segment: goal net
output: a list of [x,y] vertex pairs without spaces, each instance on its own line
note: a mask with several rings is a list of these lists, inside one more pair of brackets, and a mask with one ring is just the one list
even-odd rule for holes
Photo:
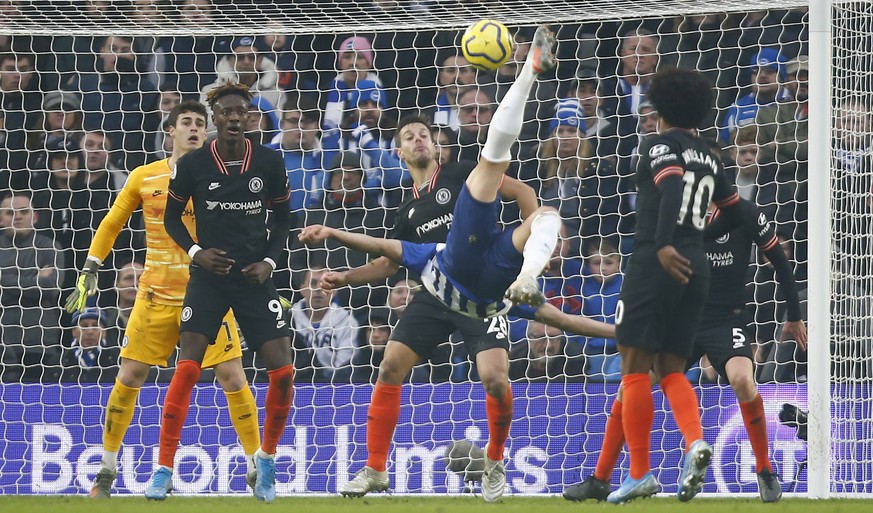
[[[167,112],[182,99],[202,100],[205,90],[226,80],[245,80],[255,93],[246,136],[282,151],[289,174],[296,227],[320,223],[381,237],[389,236],[399,204],[412,193],[412,181],[393,153],[392,129],[402,115],[423,113],[432,120],[441,163],[477,159],[494,109],[511,84],[537,23],[550,23],[558,38],[558,67],[536,82],[509,173],[533,187],[542,203],[558,207],[566,224],[561,249],[543,282],[551,302],[566,312],[613,322],[621,276],[632,249],[635,224],[634,168],[640,139],[657,130],[656,115],[643,97],[654,70],[672,65],[698,69],[717,87],[717,105],[703,132],[718,145],[743,197],[754,200],[775,224],[805,298],[807,268],[807,78],[810,74],[808,9],[798,0],[673,2],[540,0],[477,2],[436,0],[318,1],[136,1],[122,2],[0,2],[1,184],[2,190],[0,250],[2,382],[0,386],[0,494],[86,493],[99,469],[103,416],[145,252],[142,214],[134,213],[101,271],[93,309],[73,319],[60,308],[84,262],[93,233],[133,167],[167,157],[173,148],[165,127]],[[278,452],[278,493],[336,493],[366,461],[367,405],[388,335],[413,294],[427,292],[404,271],[384,283],[342,289],[332,300],[333,325],[311,312],[315,294],[309,286],[323,269],[339,270],[364,264],[369,256],[335,247],[303,248],[292,230],[286,259],[274,275],[279,291],[294,302],[295,394],[291,418]],[[871,350],[869,245],[871,138],[871,4],[840,3],[834,18],[834,137],[829,198],[834,212],[833,273],[834,459],[831,469],[834,493],[873,493],[869,383]],[[615,341],[574,336],[511,318],[508,331],[515,413],[507,451],[508,487],[512,494],[557,493],[592,474],[621,372]],[[460,493],[469,489],[462,477],[446,469],[444,454],[452,440],[488,441],[483,391],[460,336],[453,335],[410,374],[389,460],[392,490],[399,493]],[[748,325],[737,336],[752,341],[757,379],[767,415],[771,457],[787,492],[807,492],[805,423],[807,359],[794,342],[778,343],[786,313],[783,293],[760,251],[753,250],[745,291]],[[213,372],[206,371],[194,392],[173,481],[178,493],[246,493],[243,456]],[[698,389],[705,437],[716,449],[704,493],[756,494],[755,461],[734,392],[704,361],[687,374]],[[175,360],[149,374],[119,457],[118,493],[142,494],[157,463],[160,409]],[[517,35],[515,57],[495,73],[476,72],[460,56],[458,38],[466,26],[482,17],[501,20]],[[651,459],[664,493],[675,493],[682,451],[681,436],[658,390]],[[259,360],[247,352],[243,361],[261,408],[266,394],[266,375]],[[518,221],[518,209],[506,203],[501,216],[506,223]],[[422,231],[447,221],[434,218]]]

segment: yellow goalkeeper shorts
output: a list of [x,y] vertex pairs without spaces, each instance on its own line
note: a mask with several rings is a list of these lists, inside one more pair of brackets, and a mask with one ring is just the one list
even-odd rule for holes
[[[166,366],[168,359],[176,348],[179,336],[182,306],[174,306],[154,303],[140,298],[134,304],[122,342],[121,357],[152,365]],[[236,322],[232,310],[228,310],[223,320],[214,344],[208,346],[202,364],[203,369],[243,356]]]

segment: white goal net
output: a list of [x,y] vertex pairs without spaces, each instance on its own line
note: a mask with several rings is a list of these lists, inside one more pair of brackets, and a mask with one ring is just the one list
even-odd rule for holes
[[[86,493],[100,465],[103,408],[117,373],[117,360],[145,251],[141,215],[134,214],[102,269],[91,315],[102,328],[95,339],[60,307],[87,255],[93,234],[133,167],[168,156],[172,145],[164,131],[167,112],[182,99],[202,100],[206,90],[229,79],[245,81],[255,93],[246,136],[281,151],[288,169],[296,228],[316,222],[381,237],[389,236],[399,204],[410,194],[411,179],[393,154],[393,128],[402,116],[422,113],[432,121],[442,163],[477,159],[494,109],[513,80],[536,24],[550,23],[558,38],[558,67],[533,87],[510,173],[533,188],[542,202],[560,209],[567,233],[543,283],[550,301],[567,313],[612,322],[635,227],[634,167],[639,140],[658,128],[644,92],[655,70],[671,65],[701,70],[715,86],[717,106],[702,132],[718,144],[744,198],[752,199],[775,223],[805,299],[808,269],[808,191],[807,78],[816,71],[809,58],[809,13],[803,1],[455,1],[443,0],[307,1],[0,1],[0,229],[0,404],[0,494]],[[366,411],[385,341],[412,294],[426,292],[404,272],[382,284],[344,289],[332,299],[345,327],[331,331],[309,321],[310,282],[318,270],[358,267],[368,256],[333,246],[313,249],[298,245],[295,230],[275,279],[280,292],[300,307],[295,326],[296,382],[291,418],[279,448],[278,493],[335,493],[366,461]],[[838,4],[833,21],[833,133],[830,199],[834,222],[833,270],[834,456],[854,462],[831,466],[834,493],[873,494],[871,402],[870,229],[873,162],[871,16],[869,2]],[[586,339],[511,319],[511,376],[516,402],[508,450],[508,481],[512,494],[555,493],[593,473],[621,366],[614,340]],[[392,489],[399,493],[461,493],[466,484],[441,459],[451,440],[487,441],[484,393],[461,340],[454,335],[410,375],[389,462]],[[754,342],[756,376],[767,414],[771,455],[786,491],[807,492],[806,442],[783,404],[807,411],[807,355],[792,342],[778,343],[786,313],[783,293],[760,251],[753,250],[745,292],[748,323],[744,335]],[[181,493],[246,493],[243,456],[213,373],[205,372],[194,393],[177,460],[175,487]],[[688,371],[700,397],[705,437],[716,450],[704,493],[757,494],[755,462],[734,392],[705,362]],[[161,403],[173,370],[172,366],[150,373],[119,457],[118,493],[141,493],[156,466]],[[465,26],[483,17],[501,20],[514,32],[518,48],[510,62],[494,73],[476,72],[460,56],[458,39]],[[682,437],[657,391],[652,461],[664,492],[676,492]],[[266,396],[266,372],[250,353],[243,358],[260,406]],[[503,221],[517,221],[518,208],[505,204]]]

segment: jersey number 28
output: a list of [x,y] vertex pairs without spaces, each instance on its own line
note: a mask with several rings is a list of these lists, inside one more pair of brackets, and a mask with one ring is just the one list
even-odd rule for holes
[[710,175],[705,175],[698,181],[696,180],[697,176],[694,172],[686,171],[683,176],[684,188],[680,211],[678,215],[677,224],[683,224],[687,216],[690,216],[690,222],[697,230],[703,230],[705,226],[705,216],[715,184],[714,176]]

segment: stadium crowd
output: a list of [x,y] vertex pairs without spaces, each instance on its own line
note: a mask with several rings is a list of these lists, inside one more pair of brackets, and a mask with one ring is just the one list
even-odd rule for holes
[[[391,329],[414,294],[425,293],[414,276],[402,271],[383,286],[346,288],[331,296],[317,286],[322,272],[364,265],[369,256],[327,242],[323,248],[305,248],[296,241],[299,228],[316,223],[382,237],[390,236],[395,212],[410,190],[411,180],[394,151],[393,128],[402,114],[424,112],[430,117],[441,163],[478,159],[495,104],[505,94],[527,52],[533,29],[518,28],[514,57],[494,74],[475,71],[458,52],[456,30],[343,35],[127,37],[0,37],[0,191],[0,332],[3,381],[113,381],[144,252],[142,220],[134,216],[99,275],[100,291],[91,307],[70,318],[58,306],[85,260],[91,237],[133,167],[167,156],[172,142],[164,133],[167,112],[183,99],[203,99],[207,90],[226,81],[245,82],[256,95],[250,106],[247,137],[282,153],[292,190],[291,205],[295,227],[289,238],[288,259],[274,275],[278,288],[294,305],[290,312],[298,382],[373,382]],[[565,231],[541,284],[549,301],[565,312],[614,323],[623,267],[633,245],[636,149],[642,137],[657,130],[657,114],[644,99],[650,78],[659,67],[674,65],[699,69],[717,86],[717,105],[706,134],[715,140],[743,198],[753,200],[774,220],[802,290],[806,282],[808,57],[806,9],[554,26],[560,42],[559,68],[534,86],[510,173],[534,188],[542,203],[560,210]],[[574,336],[535,322],[511,319],[511,378],[523,380],[619,381],[620,363],[615,341]],[[792,343],[776,344],[785,312],[772,269],[758,256],[748,275],[748,332],[755,343],[759,381],[804,381],[806,354]],[[870,103],[862,97],[843,98],[836,110],[838,162],[847,190],[867,194],[873,169]],[[414,382],[462,381],[477,376],[455,335],[411,374]],[[192,25],[221,11],[207,0],[136,2],[145,25],[151,16],[169,13]],[[860,200],[837,213],[838,235],[869,234],[870,201]],[[250,356],[245,364],[251,378],[267,380],[260,364]],[[868,258],[868,252],[852,243],[844,251],[846,261]],[[691,371],[692,379],[712,380],[716,374],[706,364]],[[108,2],[91,2],[86,16],[105,16]],[[518,208],[506,204],[502,217],[508,224],[518,220]],[[171,370],[156,370],[150,379],[167,380]],[[372,9],[390,9],[395,2],[376,2]],[[428,9],[431,2],[415,2],[411,8]]]

